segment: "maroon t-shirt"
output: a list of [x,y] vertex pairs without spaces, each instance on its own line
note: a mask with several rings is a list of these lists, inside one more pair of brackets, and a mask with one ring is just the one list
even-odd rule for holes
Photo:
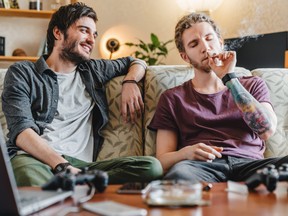
[[[175,131],[178,135],[178,149],[201,142],[210,145],[224,147],[222,154],[233,156],[258,159],[263,158],[265,147],[263,140],[260,139],[257,134],[252,131],[243,119],[242,115],[235,103],[231,93],[227,88],[215,94],[202,94],[194,90],[191,79],[181,85],[171,89],[166,90],[161,96],[154,116],[148,128],[152,130],[162,129]],[[244,87],[260,102],[266,102],[270,103],[270,98],[268,89],[265,83],[260,77],[241,77],[239,80]]]

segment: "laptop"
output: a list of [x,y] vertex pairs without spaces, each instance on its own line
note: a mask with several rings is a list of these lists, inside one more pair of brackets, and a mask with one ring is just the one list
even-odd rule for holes
[[0,187],[0,215],[26,215],[31,214],[47,207],[58,202],[63,200],[68,197],[72,195],[73,191],[50,191],[18,189],[15,180],[14,175],[3,137],[0,135],[0,171],[0,180],[1,178]]

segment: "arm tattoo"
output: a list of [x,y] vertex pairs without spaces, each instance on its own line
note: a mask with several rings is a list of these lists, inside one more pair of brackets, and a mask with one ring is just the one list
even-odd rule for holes
[[236,104],[240,110],[243,114],[243,118],[244,120],[249,126],[252,130],[258,134],[261,134],[266,132],[270,130],[272,124],[268,113],[264,107],[242,86],[238,79],[231,79],[233,80],[227,82],[227,86],[230,90]]

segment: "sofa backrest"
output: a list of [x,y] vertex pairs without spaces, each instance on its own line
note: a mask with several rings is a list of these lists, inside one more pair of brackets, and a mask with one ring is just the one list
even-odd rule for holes
[[[106,94],[109,110],[109,121],[107,125],[103,128],[102,133],[104,138],[104,142],[101,150],[99,153],[97,160],[102,160],[120,157],[122,156],[143,155],[143,143],[142,116],[136,119],[138,120],[134,124],[130,123],[124,124],[122,120],[121,111],[121,91],[122,87],[121,83],[125,76],[121,76],[115,78],[106,84]],[[142,92],[143,89],[143,83],[139,82],[139,87]]]
[[[102,131],[104,138],[104,143],[97,160],[109,159],[123,156],[136,155],[155,155],[155,148],[156,138],[155,133],[147,129],[147,126],[150,122],[154,114],[160,95],[167,89],[181,84],[194,76],[194,72],[189,66],[177,65],[167,65],[162,66],[149,66],[144,80],[138,84],[143,94],[145,107],[145,111],[142,117],[137,120],[135,124],[128,123],[123,124],[120,112],[121,82],[125,76],[117,77],[107,83],[106,95],[109,108],[109,122]],[[254,76],[258,76],[264,79],[270,91],[271,101],[278,119],[278,123],[276,132],[266,143],[267,149],[265,153],[265,157],[288,155],[288,100],[286,99],[288,95],[288,69],[264,69],[262,68],[251,71]],[[2,111],[2,102],[0,99],[0,121],[4,134],[7,135],[7,125],[5,117]],[[6,73],[7,69],[0,69],[0,95],[2,94],[4,77]],[[236,68],[236,71],[239,76],[246,75],[252,75],[249,71],[243,68]]]
[[264,69],[256,69],[250,72],[255,76],[258,76],[264,79],[270,91],[271,102],[273,106],[278,119],[276,131],[274,135],[266,141],[266,146],[265,157],[269,157],[282,156],[288,155],[288,95],[288,69],[273,68],[269,69]]

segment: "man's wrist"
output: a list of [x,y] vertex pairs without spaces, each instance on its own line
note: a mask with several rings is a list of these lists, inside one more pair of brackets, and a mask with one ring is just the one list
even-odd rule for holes
[[138,64],[136,65],[141,65],[144,69],[145,71],[147,69],[147,65],[145,61],[142,61],[138,59],[135,60],[131,62],[133,63],[130,64],[130,68],[132,65]]
[[64,162],[66,163],[61,163],[57,164],[53,170],[53,173],[56,174],[62,172],[64,172],[67,168],[67,167],[71,165],[69,162]]
[[237,78],[237,77],[236,73],[232,72],[233,73],[227,73],[222,79],[223,84],[226,86],[226,83],[232,79]]
[[123,80],[121,84],[124,85],[122,84],[128,83],[132,83],[136,84],[139,83],[135,80]]

